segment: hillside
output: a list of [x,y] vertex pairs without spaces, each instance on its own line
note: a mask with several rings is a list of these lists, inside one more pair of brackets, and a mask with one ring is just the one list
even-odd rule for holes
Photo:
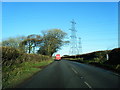
[[97,51],[93,52],[80,55],[76,55],[75,57],[75,55],[71,56],[64,56],[61,58],[74,61],[83,63],[90,64],[96,66],[102,67],[102,68],[114,71],[118,73],[120,73],[120,59],[119,61],[120,53],[120,48],[116,48],[112,50]]

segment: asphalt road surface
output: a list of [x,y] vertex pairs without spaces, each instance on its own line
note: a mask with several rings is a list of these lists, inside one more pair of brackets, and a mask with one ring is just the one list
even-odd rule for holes
[[33,77],[26,81],[18,87],[16,88],[88,88],[94,90],[94,88],[120,88],[120,76],[116,74],[106,70],[102,69],[89,65],[82,64],[77,62],[70,61],[64,60],[60,60],[62,61],[55,61],[51,64],[49,65],[45,68],[33,76]]

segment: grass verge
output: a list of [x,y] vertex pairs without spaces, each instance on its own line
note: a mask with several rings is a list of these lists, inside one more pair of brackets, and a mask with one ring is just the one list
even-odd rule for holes
[[96,59],[90,60],[83,60],[83,58],[64,58],[67,60],[74,61],[80,63],[89,64],[93,66],[94,66],[108,70],[116,73],[120,75],[120,64],[115,65],[111,65],[98,62],[101,60],[94,58]]
[[3,67],[3,71],[5,71],[1,74],[3,74],[2,83],[3,89],[6,88],[12,88],[17,87],[15,86],[21,83],[25,80],[33,75],[37,72],[39,71],[44,67],[48,65],[54,61],[52,60],[48,60],[46,61],[34,62],[32,62],[28,61],[30,62],[25,62],[17,65],[13,65],[10,67],[6,67],[8,66]]

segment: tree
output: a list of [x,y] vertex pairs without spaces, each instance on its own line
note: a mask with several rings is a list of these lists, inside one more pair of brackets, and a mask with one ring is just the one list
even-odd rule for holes
[[44,31],[42,33],[43,35],[42,40],[42,44],[41,42],[40,47],[38,51],[39,54],[47,55],[52,56],[52,54],[58,51],[61,47],[63,45],[66,43],[67,43],[67,41],[63,41],[63,40],[67,34],[61,30],[59,29],[50,29],[52,30]]
[[11,47],[16,48],[20,48],[20,43],[27,38],[24,36],[19,36],[17,37],[11,37],[7,39],[2,41],[2,46]]
[[25,51],[29,53],[35,53],[35,50],[36,48],[42,40],[41,39],[40,35],[32,34],[30,35],[28,35],[26,39],[22,42],[21,43],[22,46],[24,46]]

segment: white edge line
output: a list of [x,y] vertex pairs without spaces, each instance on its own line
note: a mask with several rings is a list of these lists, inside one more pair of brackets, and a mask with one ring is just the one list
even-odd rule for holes
[[87,82],[83,82],[90,88],[92,88]]

